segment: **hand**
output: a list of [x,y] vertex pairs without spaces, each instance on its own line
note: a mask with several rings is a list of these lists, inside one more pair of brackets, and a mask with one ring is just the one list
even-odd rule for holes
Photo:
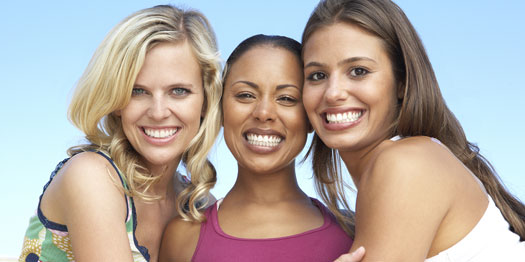
[[365,248],[361,246],[358,249],[351,253],[341,255],[338,259],[333,262],[359,262],[363,259],[365,252]]

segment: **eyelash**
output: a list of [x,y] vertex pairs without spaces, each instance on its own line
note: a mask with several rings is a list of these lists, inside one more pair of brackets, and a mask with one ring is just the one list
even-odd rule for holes
[[146,90],[145,90],[141,88],[133,88],[132,91],[132,96],[134,96],[141,95],[146,93]]
[[[287,105],[292,105],[297,103],[298,101],[298,99],[288,95],[284,95],[277,98],[278,101]],[[252,94],[250,93],[238,93],[240,94],[236,94],[235,97],[240,100],[249,100],[257,98]]]
[[318,81],[323,80],[321,79],[314,79],[317,77],[315,76],[322,75],[322,76],[323,79],[326,78],[326,74],[321,72],[315,72],[313,73],[309,75],[308,74],[307,80],[312,81]]
[[[173,88],[171,91],[171,93],[175,96],[185,96],[191,93],[192,92],[188,89],[184,88]],[[141,88],[133,88],[132,91],[132,96],[137,96],[149,93],[145,89]]]
[[[349,69],[348,73],[351,78],[360,78],[364,77],[371,72],[367,69],[363,67],[353,67]],[[312,72],[306,79],[309,81],[314,81],[312,82],[320,81],[326,78],[326,74],[322,72]],[[361,73],[357,74],[356,71],[357,70],[361,71]]]
[[252,99],[256,97],[253,94],[244,92],[242,93],[236,94],[235,97],[241,99]]
[[[367,75],[370,71],[363,67],[354,67],[349,70],[349,75],[354,78],[361,78]],[[356,74],[356,70],[362,70],[362,73],[360,74]]]
[[296,104],[298,101],[299,100],[291,96],[285,95],[280,97],[279,96],[278,100],[287,104]]
[[[185,88],[180,88],[180,87],[178,88],[174,88],[171,90],[173,95],[178,96],[184,96],[190,94],[191,92],[190,90]],[[175,92],[180,91],[184,92],[181,94],[182,93],[177,93]]]

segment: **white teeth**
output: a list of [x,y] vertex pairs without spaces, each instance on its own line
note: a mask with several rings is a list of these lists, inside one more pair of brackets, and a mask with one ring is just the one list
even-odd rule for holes
[[351,112],[339,113],[335,114],[331,114],[327,113],[326,116],[328,122],[331,123],[348,123],[357,121],[361,116],[362,115],[362,111],[353,111]]
[[177,128],[173,129],[152,129],[144,128],[144,132],[150,137],[157,138],[164,138],[169,137],[174,135],[178,130]]
[[259,135],[253,134],[249,133],[251,134],[247,134],[247,139],[250,144],[258,146],[270,147],[274,147],[278,145],[282,140],[282,138],[277,136],[269,135],[271,136],[265,135]]

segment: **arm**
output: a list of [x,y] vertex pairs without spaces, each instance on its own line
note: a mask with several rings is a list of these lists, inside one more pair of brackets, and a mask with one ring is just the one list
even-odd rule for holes
[[392,146],[379,153],[368,172],[364,173],[359,184],[356,208],[356,235],[352,251],[361,246],[366,247],[367,253],[363,261],[424,261],[428,254],[442,220],[447,214],[455,194],[446,173],[446,168],[434,157],[435,149],[432,145],[413,143]]
[[68,161],[51,183],[42,200],[42,206],[43,212],[48,212],[50,219],[67,225],[73,251],[76,261],[132,261],[132,255],[125,225],[127,211],[124,193],[112,179],[119,181],[118,176],[107,160],[95,153],[86,152],[77,155]]
[[168,224],[164,232],[159,253],[159,262],[171,262],[180,261],[182,262],[191,261],[192,258],[197,246],[199,238],[201,225],[199,222],[193,222],[185,221],[180,217],[176,217]]

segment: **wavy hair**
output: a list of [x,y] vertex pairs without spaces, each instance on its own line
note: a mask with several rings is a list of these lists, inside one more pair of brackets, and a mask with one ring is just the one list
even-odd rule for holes
[[[306,25],[302,38],[302,44],[306,43],[312,34],[320,28],[339,22],[355,25],[380,38],[393,66],[396,80],[400,83],[398,93],[403,95],[398,102],[398,111],[397,118],[390,128],[390,136],[425,136],[437,138],[450,149],[459,160],[478,177],[511,226],[511,230],[520,235],[521,239],[525,239],[525,205],[507,191],[489,162],[479,152],[479,148],[467,140],[462,127],[456,118],[446,105],[441,93],[431,64],[418,34],[402,10],[390,0],[323,0],[316,7]],[[316,189],[332,211],[343,224],[351,223],[352,219],[344,216],[339,210],[339,204],[348,209],[339,171],[340,159],[336,150],[328,148],[316,134],[308,152],[313,152],[313,166],[316,179]]]
[[220,69],[220,58],[213,29],[204,15],[194,10],[184,10],[168,5],[160,5],[141,10],[127,17],[112,29],[97,49],[83,74],[79,80],[68,111],[69,120],[83,132],[89,144],[71,147],[68,151],[69,155],[88,150],[100,150],[109,154],[121,171],[129,186],[126,194],[149,201],[160,199],[162,197],[146,193],[148,189],[159,181],[159,177],[152,174],[145,167],[139,155],[130,144],[123,131],[120,118],[113,113],[129,104],[134,83],[144,61],[147,52],[160,43],[179,43],[187,41],[199,63],[201,70],[205,99],[201,124],[197,134],[192,140],[182,157],[182,161],[193,181],[177,197],[177,210],[185,219],[201,221],[205,218],[201,212],[210,190],[216,182],[216,171],[207,158],[220,129],[220,118],[219,103],[222,92]]

